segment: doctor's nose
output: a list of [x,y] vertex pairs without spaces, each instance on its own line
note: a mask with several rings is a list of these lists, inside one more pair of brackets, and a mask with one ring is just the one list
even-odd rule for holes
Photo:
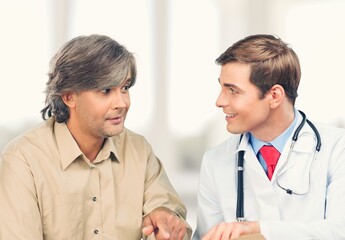
[[221,91],[219,94],[215,104],[216,104],[217,107],[222,108],[228,105],[228,100],[225,96],[225,94]]

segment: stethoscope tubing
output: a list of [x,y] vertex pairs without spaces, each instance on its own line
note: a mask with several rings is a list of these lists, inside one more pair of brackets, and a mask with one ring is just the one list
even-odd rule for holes
[[[299,134],[306,122],[313,130],[316,137],[316,148],[315,146],[316,151],[313,158],[313,162],[310,167],[309,174],[309,185],[307,191],[304,193],[297,193],[290,189],[282,187],[279,182],[277,178],[277,183],[278,187],[287,192],[287,194],[304,195],[310,191],[311,171],[312,166],[315,161],[317,153],[321,150],[321,138],[319,133],[317,129],[313,123],[307,119],[305,114],[301,111],[298,112],[302,115],[302,121],[296,129],[293,135],[292,139],[292,143],[290,149],[292,150],[295,143],[298,139]],[[244,169],[243,165],[244,161],[244,151],[242,150],[238,152],[238,165],[237,170],[238,174],[237,193],[236,220],[240,222],[245,221],[244,212],[244,196],[243,177]],[[239,142],[240,143],[244,134],[241,134]],[[279,173],[283,167],[287,164],[287,160],[284,165],[280,169]],[[288,160],[291,153],[291,150],[288,155]]]

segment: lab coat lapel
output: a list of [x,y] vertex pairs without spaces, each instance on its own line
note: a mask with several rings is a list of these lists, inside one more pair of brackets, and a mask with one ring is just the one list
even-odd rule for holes
[[238,148],[238,151],[245,151],[244,158],[244,168],[247,169],[249,168],[254,171],[259,175],[267,178],[267,177],[252,148],[252,147],[249,142],[249,135],[247,132],[243,137],[243,138]]
[[[244,137],[239,147],[239,150],[245,150],[244,159],[244,194],[245,198],[244,203],[245,215],[248,220],[258,219],[259,216],[267,219],[280,219],[280,213],[278,205],[276,204],[277,200],[277,196],[274,189],[274,186],[267,176],[257,157],[248,141],[248,137]],[[259,207],[268,210],[263,213],[263,212],[258,211]]]

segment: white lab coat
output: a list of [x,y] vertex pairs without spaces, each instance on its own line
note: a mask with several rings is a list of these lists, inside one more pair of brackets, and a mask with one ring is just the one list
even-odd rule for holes
[[[212,149],[208,150],[204,155],[201,167],[198,195],[197,228],[193,239],[199,239],[213,226],[221,222],[229,222],[236,221],[237,187],[237,154],[239,150],[244,150],[244,214],[247,221],[260,221],[261,233],[269,240],[315,239],[330,240],[345,239],[345,130],[343,129],[315,124],[321,136],[322,145],[321,150],[317,155],[315,161],[312,160],[315,152],[316,139],[314,133],[307,123],[301,131],[288,162],[287,158],[292,140],[288,141],[282,152],[271,181],[267,177],[263,169],[248,142],[248,137],[246,133],[239,145],[239,135],[233,135],[228,140]],[[284,187],[300,193],[309,192],[301,196],[288,194],[277,185],[277,179],[282,187]],[[310,190],[308,190],[309,184],[309,172],[311,173]]]

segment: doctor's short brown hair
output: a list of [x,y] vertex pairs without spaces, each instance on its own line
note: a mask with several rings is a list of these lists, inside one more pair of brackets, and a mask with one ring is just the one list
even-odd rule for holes
[[288,98],[293,105],[298,94],[297,92],[301,76],[301,72],[299,60],[297,54],[284,42],[276,36],[263,34],[258,34],[256,35],[251,35],[240,40],[231,46],[216,59],[216,63],[223,66],[228,63],[235,62],[240,62],[249,64],[251,67],[251,72],[250,81],[261,91],[261,99],[273,85],[278,84],[283,87]]

